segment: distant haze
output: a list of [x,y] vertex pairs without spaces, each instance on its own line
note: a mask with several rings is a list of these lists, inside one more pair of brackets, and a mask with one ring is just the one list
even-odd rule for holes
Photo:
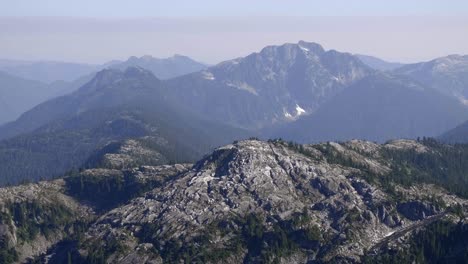
[[300,18],[284,17],[228,18],[144,18],[126,19],[108,18],[104,19],[51,17],[15,18],[0,18],[0,58],[32,60],[51,60],[99,63],[115,59],[124,59],[133,55],[139,56],[149,54],[158,57],[166,57],[176,54],[183,54],[206,63],[216,63],[220,61],[246,55],[268,45],[305,40],[322,44],[324,48],[376,56],[392,61],[407,62],[426,60],[455,53],[468,55],[468,17],[306,17]]

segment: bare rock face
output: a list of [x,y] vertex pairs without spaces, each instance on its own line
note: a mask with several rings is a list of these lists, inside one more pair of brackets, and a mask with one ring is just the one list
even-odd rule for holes
[[420,153],[428,152],[428,148],[422,144],[413,140],[393,140],[391,141],[384,146],[389,149],[404,150],[413,150]]
[[[108,168],[121,169],[130,168],[138,164],[153,165],[158,165],[163,164],[168,162],[166,157],[154,149],[147,148],[143,143],[137,140],[133,139],[129,139],[121,143],[113,143],[118,145],[118,149],[112,152],[104,154],[99,162],[102,164],[100,165]],[[159,139],[161,145],[165,145],[169,143],[163,139]]]
[[[103,212],[101,206],[110,196],[115,204],[147,189],[145,185],[161,184],[171,177],[187,171],[193,166],[189,164],[175,164],[177,165],[145,166],[122,170],[99,168],[85,170],[58,180],[27,184],[11,187],[0,188],[0,252],[2,256],[0,262],[6,260],[8,264],[12,261],[22,263],[33,259],[38,263],[62,263],[68,259],[67,253],[74,252],[75,243],[71,243]],[[110,258],[111,263],[162,263],[160,256],[151,257],[147,256],[153,251],[153,245],[133,243],[129,239],[128,243],[134,246],[134,250],[123,259],[115,262]],[[119,184],[123,188],[115,189],[115,183]],[[73,256],[73,262],[80,261]]]
[[[239,263],[243,261],[256,263],[263,258],[271,261],[275,259],[282,263],[304,263],[310,261],[320,261],[358,262],[366,250],[396,231],[410,227],[422,219],[441,214],[442,210],[431,204],[413,190],[400,187],[400,193],[406,193],[409,200],[403,203],[396,201],[378,186],[371,184],[359,176],[360,170],[327,161],[327,157],[321,152],[323,145],[308,145],[302,153],[284,143],[249,140],[239,142],[219,148],[210,155],[195,164],[191,170],[123,206],[113,209],[98,219],[85,235],[90,244],[97,243],[104,248],[113,240],[126,241],[126,250],[109,253],[114,262],[118,263],[140,251],[148,259],[167,258],[168,254],[176,252],[179,257],[188,253],[182,250],[182,245],[192,245],[195,252],[204,252],[212,257],[202,259],[209,262]],[[377,172],[385,174],[389,167],[380,158],[379,150],[387,146],[355,141],[341,145],[331,144],[332,148],[352,159],[358,159],[367,153],[363,162]],[[283,233],[283,238],[297,246],[285,256],[278,253],[287,243],[276,242]],[[445,199],[442,190],[432,189],[433,194]],[[258,241],[257,246],[247,243],[246,238]],[[150,246],[154,247],[153,251],[138,250]],[[225,253],[220,258],[218,254],[220,250]],[[269,255],[267,248],[275,251]]]
[[[180,263],[185,262],[208,263],[307,263],[311,262],[360,263],[363,257],[389,243],[397,248],[416,231],[437,220],[460,221],[460,215],[467,211],[468,202],[435,185],[421,184],[407,187],[393,183],[384,185],[379,181],[390,175],[394,166],[387,156],[389,149],[422,151],[423,144],[413,141],[391,142],[381,145],[366,141],[332,142],[314,145],[301,145],[279,141],[245,140],[221,147],[195,164],[182,164],[155,166],[144,166],[122,169],[97,168],[85,170],[60,180],[0,189],[0,242],[3,248],[21,251],[20,262],[41,254],[40,261],[54,263],[67,260],[67,252],[72,252],[69,258],[78,263],[100,262],[113,263]],[[65,226],[80,227],[81,221],[87,221],[80,234],[79,243],[58,246],[59,241],[67,241],[76,231]],[[50,232],[28,233],[26,226],[43,228],[44,218],[54,224]],[[14,213],[19,210],[25,217],[20,219]],[[447,208],[459,206],[456,213]],[[27,212],[40,212],[34,217]],[[59,219],[48,216],[60,215]]]

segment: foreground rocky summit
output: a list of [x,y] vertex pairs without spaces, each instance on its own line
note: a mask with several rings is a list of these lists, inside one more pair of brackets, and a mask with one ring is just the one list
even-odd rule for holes
[[[454,230],[461,234],[467,230],[464,214],[468,208],[468,201],[462,198],[463,192],[455,191],[459,196],[452,194],[452,184],[432,184],[429,175],[411,178],[418,173],[408,157],[439,157],[448,154],[440,150],[452,146],[438,145],[433,142],[395,141],[382,145],[364,141],[302,145],[280,141],[247,140],[231,144],[217,149],[210,155],[193,165],[142,166],[138,168],[121,170],[103,168],[86,170],[57,181],[2,189],[0,193],[14,192],[19,195],[48,184],[63,183],[63,188],[57,188],[54,193],[96,213],[91,214],[85,230],[69,241],[80,241],[56,248],[52,247],[41,257],[51,263],[66,259],[74,262],[93,263],[166,263],[178,262],[239,263],[283,263],[334,262],[342,263],[383,262],[378,256],[411,260],[413,239],[433,228],[435,224],[444,225],[447,234]],[[2,220],[2,235],[15,232],[15,213],[4,206],[2,212],[14,219],[8,223]],[[466,245],[452,237],[452,244],[459,249],[452,254],[454,258],[462,258],[467,250]],[[2,245],[6,249],[20,250],[19,243]],[[12,195],[2,195],[2,202]],[[30,240],[40,243],[36,235]],[[423,165],[418,170],[425,173]],[[72,209],[73,214],[82,210]],[[61,232],[59,226],[54,232]]]

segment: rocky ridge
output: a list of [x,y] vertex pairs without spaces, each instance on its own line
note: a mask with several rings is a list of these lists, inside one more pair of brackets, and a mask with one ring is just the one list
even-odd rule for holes
[[[101,262],[110,263],[171,263],[175,262],[236,263],[259,263],[264,262],[297,263],[318,262],[359,263],[366,257],[389,247],[398,248],[430,224],[442,221],[461,223],[468,208],[468,202],[435,184],[417,183],[410,186],[385,182],[395,169],[395,160],[388,158],[388,153],[399,152],[431,153],[439,151],[426,143],[407,140],[397,140],[382,144],[357,140],[341,143],[330,142],[312,145],[303,145],[277,140],[264,141],[244,140],[221,147],[195,164],[184,164],[153,166],[140,166],[126,169],[96,168],[73,173],[62,179],[0,189],[0,218],[2,249],[14,256],[14,252],[20,252],[15,261],[20,262],[33,257],[46,263],[61,263],[68,258],[77,263]],[[41,224],[46,220],[53,222],[47,229]],[[60,215],[58,219],[50,219],[49,215]]]
[[[223,249],[229,252],[224,258],[230,263],[255,262],[262,260],[288,262],[326,261],[359,262],[366,251],[399,230],[407,229],[430,217],[444,217],[445,208],[431,202],[430,197],[442,199],[447,207],[458,203],[467,205],[466,201],[450,194],[442,189],[427,185],[410,188],[398,187],[397,192],[404,196],[405,200],[395,201],[393,196],[378,186],[371,184],[359,176],[361,170],[327,162],[326,156],[320,153],[320,145],[304,147],[314,149],[307,155],[302,154],[282,143],[251,140],[240,142],[217,149],[214,153],[197,163],[191,170],[162,186],[153,190],[123,206],[112,210],[98,219],[86,234],[87,240],[106,248],[106,241],[123,241],[123,251],[110,253],[109,258],[114,263],[125,263],[139,251],[139,259],[161,262],[176,243],[187,243],[193,245],[195,253],[203,247],[213,249],[207,254],[216,255],[216,249]],[[278,254],[269,255],[264,251],[274,243],[265,238],[262,242],[268,245],[252,256],[252,248],[243,244],[240,249],[233,250],[233,245],[239,238],[239,232],[243,227],[237,219],[246,219],[253,215],[261,224],[263,233],[273,236],[279,226],[290,228],[288,235],[299,246],[283,257]],[[384,148],[398,147],[420,149],[422,145],[413,141],[398,141],[383,145],[360,141],[353,141],[342,145],[334,143],[330,146],[355,158],[363,156],[353,149],[363,148],[370,153],[374,153],[374,159],[367,157],[369,166],[383,178],[387,172],[389,164],[381,163],[375,154]],[[212,262],[222,261],[198,254],[195,257],[205,257]],[[188,252],[176,251],[180,257]],[[144,234],[151,226],[152,234]],[[314,237],[313,230],[321,230]],[[423,187],[427,192],[418,192]]]

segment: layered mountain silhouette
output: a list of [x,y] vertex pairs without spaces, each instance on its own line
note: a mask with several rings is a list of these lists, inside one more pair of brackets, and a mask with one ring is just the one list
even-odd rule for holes
[[0,125],[16,119],[23,113],[48,99],[68,94],[75,91],[88,82],[96,75],[97,71],[108,68],[124,70],[129,67],[141,67],[150,71],[160,79],[165,79],[179,76],[198,71],[207,67],[203,64],[195,61],[185,56],[177,55],[164,59],[154,58],[147,55],[140,58],[135,57],[131,57],[126,61],[113,61],[100,65],[58,62],[34,62],[7,60],[0,60]]
[[39,81],[25,79],[0,71],[0,124],[13,121],[26,111],[38,104],[49,99],[64,93],[68,93],[74,87],[84,85],[80,80],[72,83],[66,82],[56,82],[51,84],[47,84]]
[[155,58],[149,55],[146,55],[138,58],[134,56],[123,62],[118,63],[114,63],[108,67],[112,68],[124,70],[129,67],[139,67],[144,68],[152,72],[157,78],[162,79],[168,79],[199,71],[205,69],[207,66],[190,58],[186,56],[180,55],[175,55],[171,57],[162,59],[160,58]]
[[[116,62],[98,73],[78,90],[42,103],[23,114],[18,120],[0,127],[0,159],[4,165],[0,171],[8,181],[15,182],[25,178],[51,177],[102,159],[103,155],[127,145],[129,139],[138,139],[137,144],[148,144],[158,158],[155,164],[177,161],[193,161],[214,147],[236,139],[252,136],[288,139],[305,143],[331,140],[366,139],[380,142],[396,138],[413,138],[427,136],[437,136],[467,120],[468,110],[455,92],[445,93],[440,87],[429,85],[406,70],[410,65],[384,73],[365,64],[357,56],[332,50],[326,50],[318,44],[301,41],[299,43],[265,47],[260,52],[205,68],[182,56],[175,56],[164,63],[148,56],[131,58],[123,63]],[[158,79],[154,73],[158,68],[169,69],[170,60],[185,63],[184,70],[191,71],[201,67],[199,71],[167,80]],[[455,74],[454,83],[463,79],[463,74]],[[455,65],[450,72],[461,72]],[[450,91],[463,91],[453,86]],[[453,64],[463,68],[462,62]]]
[[59,80],[64,81],[73,81],[81,77],[92,73],[100,69],[99,65],[76,63],[49,61],[29,61],[7,60],[0,60],[0,71],[6,72],[12,75],[26,79],[34,80],[46,83],[52,83]]
[[[4,127],[2,131],[2,136],[14,136],[0,142],[0,160],[3,165],[0,169],[3,182],[17,182],[24,178],[50,177],[60,175],[70,169],[82,167],[96,151],[112,142],[133,138],[143,138],[165,157],[161,161],[177,161],[181,162],[198,158],[214,147],[248,135],[242,130],[215,123],[188,112],[180,111],[177,106],[168,104],[161,93],[161,82],[150,72],[141,68],[129,68],[125,71],[115,70],[104,70],[98,73],[95,78],[75,92],[46,102],[25,113],[19,120]],[[24,169],[18,170],[18,166]]]
[[107,62],[103,64],[90,64],[52,61],[31,61],[9,60],[0,59],[0,70],[11,75],[26,79],[39,81],[45,83],[50,84],[57,81],[62,81],[71,82],[83,77],[89,75],[106,68],[114,68],[124,70],[128,67],[141,67],[149,70],[160,79],[167,79],[198,71],[206,68],[206,65],[196,61],[186,56],[176,55],[166,58],[155,58],[149,55],[146,55],[139,58],[134,55],[125,61],[115,60]]

